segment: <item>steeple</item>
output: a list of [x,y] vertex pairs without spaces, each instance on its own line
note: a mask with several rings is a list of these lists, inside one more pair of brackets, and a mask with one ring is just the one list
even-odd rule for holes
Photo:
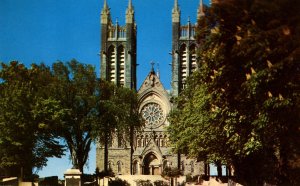
[[178,0],[174,0],[174,9],[178,9]]
[[156,74],[159,79],[160,77],[160,71],[159,66],[159,62],[157,62],[157,70]]
[[110,18],[110,11],[108,6],[106,0],[104,0],[104,3],[103,8],[101,12],[101,23],[103,24],[107,24],[109,22]]
[[132,4],[132,0],[129,0],[128,3],[128,9],[133,9]]
[[132,0],[129,0],[128,2],[128,6],[126,12],[126,23],[134,23],[134,9],[132,5]]
[[106,0],[104,0],[104,6],[103,6],[105,10],[107,8],[107,4]]
[[178,0],[174,0],[174,6],[172,10],[172,22],[180,22],[180,9],[178,5]]
[[203,16],[205,15],[204,12],[203,4],[203,0],[200,0],[199,6],[197,12],[197,19],[199,19]]

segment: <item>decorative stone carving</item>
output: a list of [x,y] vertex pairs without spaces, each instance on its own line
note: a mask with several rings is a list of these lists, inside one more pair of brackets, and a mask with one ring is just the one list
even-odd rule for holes
[[147,128],[156,128],[158,127],[163,123],[165,116],[161,106],[159,104],[152,102],[153,103],[149,103],[144,106],[141,111],[143,119],[145,120],[145,124]]

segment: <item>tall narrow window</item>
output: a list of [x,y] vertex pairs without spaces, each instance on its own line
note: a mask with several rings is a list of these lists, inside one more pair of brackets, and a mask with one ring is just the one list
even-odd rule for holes
[[112,170],[112,162],[110,160],[108,163],[108,169],[111,170]]
[[139,164],[138,166],[138,161],[134,161],[133,168],[133,175],[139,174],[138,173],[138,168]]
[[141,139],[137,139],[137,147],[141,147],[142,146]]
[[192,160],[190,163],[191,169],[191,173],[194,173],[194,162]]
[[180,88],[184,89],[185,87],[187,75],[187,48],[185,44],[183,44],[180,48],[180,71],[181,79],[182,87]]
[[196,45],[194,44],[193,43],[190,47],[189,52],[190,58],[189,56],[190,62],[190,69],[191,73],[195,71],[197,69],[196,56]]
[[168,166],[168,162],[169,161],[165,160],[163,162],[163,170],[165,170]]
[[115,48],[114,46],[110,46],[108,50],[108,65],[107,63],[108,69],[107,68],[108,72],[108,80],[112,82],[115,82],[116,78],[116,53]]
[[184,161],[181,161],[181,166],[180,167],[182,172],[184,172],[185,164],[184,166]]
[[125,82],[125,50],[123,46],[119,46],[121,47],[118,47],[118,70],[117,74],[118,76],[117,80],[118,78],[118,83],[120,86],[124,86]]
[[121,173],[122,169],[122,164],[119,160],[117,163],[117,169],[118,173]]

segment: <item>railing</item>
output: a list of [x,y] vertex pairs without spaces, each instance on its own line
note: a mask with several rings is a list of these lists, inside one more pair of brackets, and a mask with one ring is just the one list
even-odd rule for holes
[[193,39],[195,35],[195,26],[193,25],[188,24],[188,25],[181,26],[180,31],[180,38],[191,38]]
[[126,39],[126,27],[121,27],[117,25],[115,26],[111,26],[113,27],[109,28],[108,37],[110,39]]

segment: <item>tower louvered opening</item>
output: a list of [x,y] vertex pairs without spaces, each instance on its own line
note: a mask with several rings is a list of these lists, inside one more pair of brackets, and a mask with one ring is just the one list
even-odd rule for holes
[[187,75],[187,69],[188,65],[187,56],[187,48],[185,44],[183,44],[180,48],[180,72],[181,76],[182,88],[186,87],[185,86]]
[[118,63],[118,83],[120,86],[124,86],[125,82],[125,50],[123,46],[120,46],[118,49],[118,61],[117,59]]
[[116,54],[115,47],[113,46],[111,46],[108,51],[108,78],[109,81],[114,82],[116,81]]
[[189,52],[190,58],[189,56],[190,61],[190,65],[191,73],[193,72],[197,69],[196,56],[196,45],[194,44],[193,43],[190,47]]

